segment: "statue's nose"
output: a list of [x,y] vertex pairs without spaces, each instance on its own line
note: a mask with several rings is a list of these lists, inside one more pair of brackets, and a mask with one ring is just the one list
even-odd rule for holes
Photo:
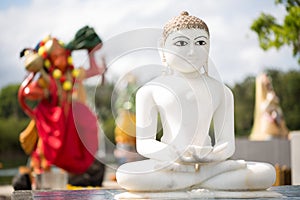
[[195,45],[191,44],[189,49],[188,52],[188,56],[190,56],[194,54],[195,52],[194,46]]

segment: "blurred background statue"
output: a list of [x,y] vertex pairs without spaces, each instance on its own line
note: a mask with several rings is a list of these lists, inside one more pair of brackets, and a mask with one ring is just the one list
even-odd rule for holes
[[[48,36],[38,43],[35,48],[26,48],[21,52],[20,56],[25,58],[25,65],[26,69],[29,73],[23,82],[19,89],[18,97],[21,105],[26,114],[32,119],[29,125],[20,135],[21,146],[30,157],[30,167],[34,175],[33,177],[50,171],[54,166],[67,172],[68,174],[68,183],[75,186],[101,186],[104,174],[104,165],[94,158],[99,146],[98,141],[99,127],[97,117],[86,105],[86,96],[83,81],[88,78],[98,75],[103,75],[106,69],[104,58],[101,65],[96,63],[94,52],[102,47],[102,41],[91,27],[85,26],[78,31],[72,41],[66,45],[55,37]],[[72,61],[71,52],[80,49],[88,50],[89,68],[80,67],[75,69]],[[30,189],[30,185],[23,187],[19,186],[18,179],[14,179],[13,184],[15,189]],[[36,102],[32,104],[27,104],[30,102]]]
[[274,90],[272,84],[271,79],[264,73],[263,73],[256,77],[256,87],[255,102],[254,123],[252,131],[250,135],[250,140],[269,140],[275,138],[287,138],[289,132],[286,126],[282,110],[279,103],[279,99]]

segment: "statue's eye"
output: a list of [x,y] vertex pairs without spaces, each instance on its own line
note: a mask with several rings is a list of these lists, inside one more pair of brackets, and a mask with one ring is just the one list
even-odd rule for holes
[[174,43],[174,45],[179,46],[186,46],[188,43],[185,41],[178,41]]
[[207,43],[205,41],[201,40],[197,41],[196,40],[195,45],[205,45]]

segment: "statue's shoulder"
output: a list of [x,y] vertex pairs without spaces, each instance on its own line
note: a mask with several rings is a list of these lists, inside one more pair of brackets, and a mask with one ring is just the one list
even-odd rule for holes
[[224,85],[224,84],[221,80],[217,80],[216,78],[206,75],[207,76],[204,76],[205,81],[206,81],[210,84],[214,85],[218,87],[223,87]]
[[216,87],[224,88],[222,87],[227,87],[228,88],[225,83],[221,80],[219,80],[213,77],[209,76],[204,76],[206,77],[206,81],[207,81],[212,84],[218,86]]
[[179,81],[181,80],[175,80],[174,77],[170,76],[159,76],[146,83],[141,87],[139,88],[138,92],[139,94],[156,96],[159,94],[163,94],[172,91],[173,93],[177,91],[181,84]]

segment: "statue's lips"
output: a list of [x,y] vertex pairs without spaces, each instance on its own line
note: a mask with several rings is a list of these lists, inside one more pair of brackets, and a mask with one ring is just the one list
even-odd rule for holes
[[200,62],[198,58],[186,58],[185,61],[189,64],[193,66],[191,67],[198,67],[201,62]]
[[199,58],[197,57],[188,57],[184,58],[186,61],[192,64],[195,63],[199,63]]

